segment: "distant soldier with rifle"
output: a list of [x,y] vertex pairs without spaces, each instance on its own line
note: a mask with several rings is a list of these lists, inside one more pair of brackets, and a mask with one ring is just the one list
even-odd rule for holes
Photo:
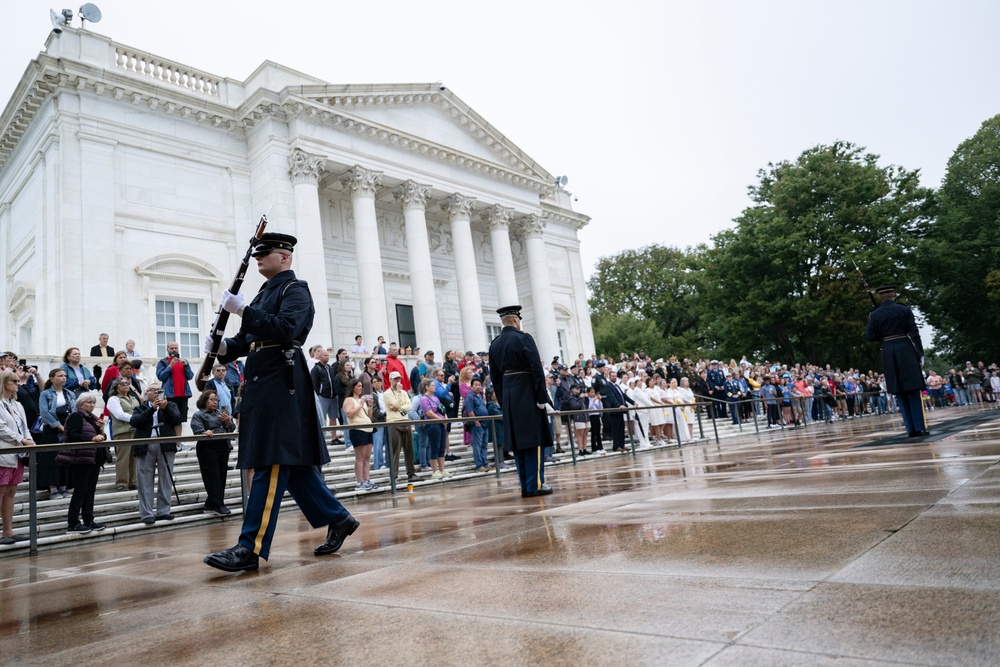
[[897,303],[895,287],[890,285],[877,288],[874,292],[880,297],[882,303],[877,303],[875,296],[861,277],[874,305],[868,319],[866,336],[869,341],[882,343],[882,358],[887,391],[896,396],[909,437],[929,436],[925,421],[922,403],[922,392],[926,387],[922,370],[924,353],[914,316],[909,306]]
[[226,323],[217,324],[205,341],[205,353],[223,363],[246,355],[245,378],[240,422],[238,468],[255,470],[238,545],[208,556],[203,560],[210,566],[229,572],[257,570],[259,557],[267,560],[283,494],[287,489],[313,527],[327,526],[326,541],[314,550],[315,556],[334,553],[360,525],[331,493],[316,467],[330,461],[322,434],[310,377],[301,347],[311,329],[315,311],[307,284],[297,279],[290,266],[296,239],[286,234],[263,233],[260,227],[244,262],[252,255],[256,259],[258,271],[267,279],[254,299],[246,305],[237,285],[222,294],[220,315],[232,313],[243,318],[237,336],[220,340]]

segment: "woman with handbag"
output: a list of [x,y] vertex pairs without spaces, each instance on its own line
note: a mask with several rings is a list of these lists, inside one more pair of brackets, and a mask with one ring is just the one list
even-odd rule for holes
[[[65,441],[65,429],[64,422],[75,409],[75,396],[65,388],[67,377],[64,368],[58,367],[51,370],[44,388],[39,397],[39,411],[43,424],[40,438],[37,444],[54,444]],[[71,478],[70,471],[56,463],[56,452],[40,452],[36,457],[37,479],[37,488],[42,490],[49,488],[50,498],[54,499],[68,496],[67,487]]]
[[[11,371],[2,371],[0,375],[0,453],[6,447],[29,446],[34,444],[23,406],[16,400],[19,386],[17,375]],[[3,532],[0,538],[0,545],[10,545],[27,538],[13,534],[13,518],[14,502],[17,486],[23,480],[24,468],[23,456],[19,454],[0,454],[0,518]]]
[[[225,490],[230,451],[234,448],[230,439],[214,439],[197,441],[196,451],[200,469],[207,496],[203,512],[224,516],[231,514],[231,510],[225,506]],[[236,429],[235,420],[226,412],[220,411],[217,391],[207,388],[199,397],[196,404],[198,410],[191,419],[191,430],[196,435],[214,436],[218,434],[231,433]]]
[[90,532],[103,530],[105,526],[96,522],[94,515],[94,499],[101,468],[108,459],[108,450],[103,444],[106,438],[103,432],[105,422],[94,414],[97,398],[96,392],[85,392],[75,399],[75,411],[67,417],[65,425],[65,440],[72,443],[89,442],[95,443],[95,447],[82,447],[64,450],[59,450],[56,461],[60,464],[68,467],[73,484],[73,494],[71,499],[67,519],[68,523],[67,534],[85,534]]
[[437,421],[445,419],[444,410],[439,399],[435,395],[435,383],[431,380],[425,379],[420,382],[418,389],[420,396],[420,418],[425,421],[422,435],[427,438],[427,457],[433,472],[431,477],[435,479],[452,476],[452,472],[444,470],[445,460],[445,429],[443,424]]
[[[112,392],[107,403],[107,410],[111,417],[111,434],[114,441],[133,439],[135,431],[130,422],[132,414],[141,404],[141,399],[136,393],[132,384],[131,377],[123,374],[111,384]],[[116,491],[137,490],[137,480],[136,463],[131,446],[115,447]]]

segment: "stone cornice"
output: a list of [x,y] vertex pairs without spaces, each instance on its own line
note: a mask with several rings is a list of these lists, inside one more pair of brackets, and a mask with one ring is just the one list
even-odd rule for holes
[[591,220],[590,216],[578,213],[559,207],[548,205],[543,202],[542,207],[544,215],[549,221],[570,226],[578,230],[584,228]]
[[[450,91],[437,84],[329,85],[292,86],[279,91],[256,89],[245,102],[235,107],[227,103],[228,89],[241,84],[101,38],[110,45],[107,66],[65,58],[56,59],[42,52],[29,68],[0,120],[0,168],[6,163],[44,102],[61,90],[87,92],[231,132],[246,132],[268,117],[283,121],[298,119],[355,134],[506,183],[522,187],[547,197],[554,191],[554,178]],[[364,118],[355,112],[374,106],[409,106],[435,105],[496,158],[484,158]]]
[[299,183],[306,182],[314,184],[318,184],[321,173],[324,169],[326,161],[325,157],[308,153],[298,148],[294,148],[288,156],[289,170],[293,183]]

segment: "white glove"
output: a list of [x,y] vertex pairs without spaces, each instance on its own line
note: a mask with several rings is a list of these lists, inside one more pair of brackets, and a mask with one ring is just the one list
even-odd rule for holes
[[222,293],[221,304],[222,309],[232,314],[242,315],[241,314],[246,302],[241,293],[233,294],[227,290]]
[[[209,333],[204,339],[203,346],[203,350],[206,355],[212,354],[213,342],[213,338]],[[222,339],[216,352],[217,356],[226,355],[227,347],[225,339]]]
[[547,403],[536,403],[537,408],[541,410],[546,410]]

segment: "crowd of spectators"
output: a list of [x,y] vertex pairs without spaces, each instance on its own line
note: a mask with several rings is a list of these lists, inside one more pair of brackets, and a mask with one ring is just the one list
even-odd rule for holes
[[[83,533],[103,529],[92,514],[100,467],[114,461],[116,491],[137,490],[140,520],[147,525],[170,519],[175,442],[115,448],[114,443],[136,438],[179,436],[187,424],[194,435],[216,436],[237,430],[245,368],[240,361],[216,365],[189,418],[194,371],[172,340],[149,376],[131,339],[117,354],[104,333],[89,354],[103,362],[88,368],[78,347],[69,347],[44,381],[36,367],[20,362],[12,352],[0,356],[0,370],[11,383],[0,423],[1,444],[91,442],[95,446],[40,453],[36,459],[37,486],[52,498],[71,497],[67,520],[67,532]],[[550,423],[556,445],[543,453],[549,462],[562,452],[563,439],[581,457],[625,449],[627,436],[645,448],[694,441],[698,416],[740,424],[752,418],[765,419],[769,428],[798,427],[896,410],[881,373],[803,363],[790,364],[712,359],[653,359],[639,352],[615,357],[594,354],[570,360],[553,359],[543,368],[552,405]],[[459,428],[479,473],[491,472],[489,444],[495,438],[504,458],[494,463],[507,468],[502,432],[482,418],[501,413],[489,380],[487,352],[448,350],[439,361],[434,352],[400,347],[380,337],[370,352],[359,336],[350,350],[314,346],[308,353],[313,390],[322,424],[332,426],[330,445],[353,450],[356,491],[376,490],[370,471],[397,467],[402,452],[407,482],[450,477],[446,464],[461,457],[450,452],[450,433]],[[981,361],[956,368],[926,371],[928,410],[994,401],[1000,393],[1000,370]],[[221,516],[229,514],[224,497],[232,440],[213,436],[194,445],[206,492],[205,512]],[[23,458],[0,454],[0,504],[5,544],[17,539],[10,528],[13,491],[24,476]]]

